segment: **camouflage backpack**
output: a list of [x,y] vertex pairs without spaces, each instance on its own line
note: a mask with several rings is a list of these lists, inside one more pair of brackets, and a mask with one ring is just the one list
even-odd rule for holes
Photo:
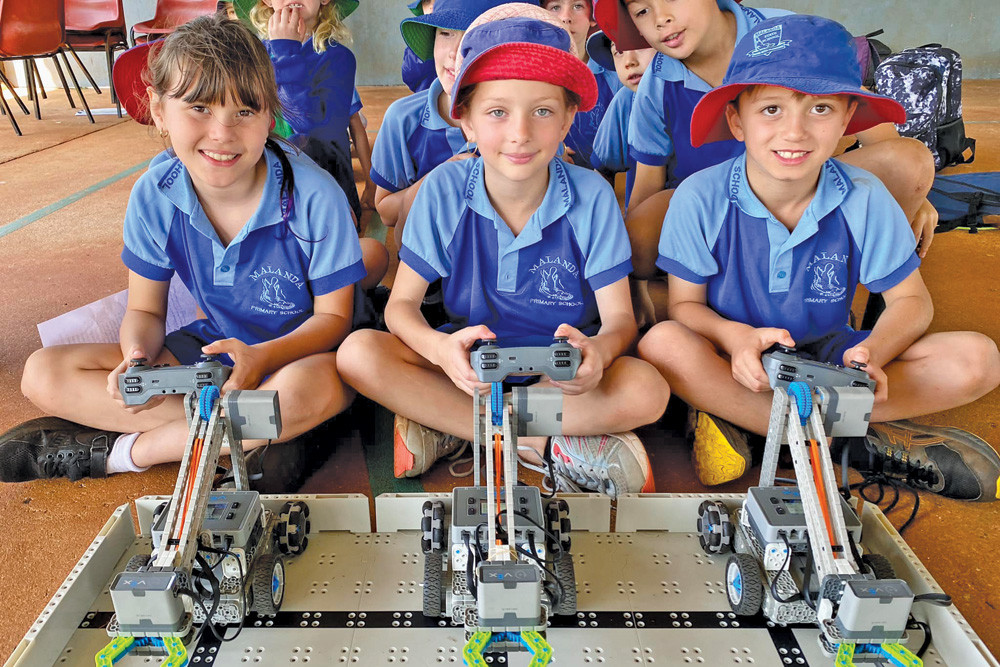
[[898,101],[907,112],[907,122],[897,127],[900,135],[915,138],[926,144],[933,154],[937,171],[950,165],[972,162],[975,155],[975,140],[966,137],[962,113],[961,89],[962,67],[959,53],[938,44],[929,44],[924,46],[905,50],[888,57],[879,64],[875,73],[876,91]]

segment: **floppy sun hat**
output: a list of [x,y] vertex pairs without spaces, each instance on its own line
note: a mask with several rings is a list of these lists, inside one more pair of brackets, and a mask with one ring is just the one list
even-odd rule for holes
[[142,73],[146,70],[150,49],[153,45],[157,44],[157,41],[140,44],[122,53],[115,61],[112,74],[113,83],[117,97],[131,118],[144,125],[152,125],[152,120],[149,114],[146,89],[148,84],[143,78]]
[[407,3],[408,8],[415,16],[419,16],[423,15],[422,6],[422,0],[413,0]]
[[435,36],[437,28],[459,31],[466,31],[476,18],[485,12],[511,0],[436,0],[432,13],[404,19],[400,25],[400,31],[405,42],[418,57],[425,61],[433,58]]
[[615,71],[612,42],[603,31],[598,30],[591,35],[587,40],[586,47],[589,57],[606,70]]
[[748,87],[756,85],[777,86],[809,95],[853,95],[858,101],[858,106],[844,135],[851,135],[888,121],[899,124],[906,122],[906,112],[900,104],[889,98],[862,89],[861,71],[853,38],[843,26],[833,20],[807,15],[791,15],[771,19],[758,24],[738,42],[722,85],[703,96],[693,111],[691,123],[691,144],[696,147],[705,143],[733,138],[724,115],[725,107]]
[[510,79],[546,82],[569,89],[580,96],[581,102],[578,110],[584,112],[593,108],[597,101],[598,91],[594,75],[578,55],[569,33],[552,13],[537,6],[524,3],[508,3],[483,13],[470,25],[461,42],[456,62],[458,73],[453,89],[451,116],[457,119],[455,102],[462,87],[485,81]]

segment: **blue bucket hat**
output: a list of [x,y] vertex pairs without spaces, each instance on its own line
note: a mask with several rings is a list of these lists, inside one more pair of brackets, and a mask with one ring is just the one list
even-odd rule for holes
[[586,48],[589,57],[606,70],[615,71],[612,41],[604,32],[599,30],[595,32],[587,39]]
[[400,25],[401,34],[407,45],[419,58],[426,61],[433,58],[435,36],[437,28],[459,31],[465,31],[479,15],[488,10],[512,0],[436,0],[432,13],[404,19]]
[[696,147],[705,143],[732,138],[724,113],[726,106],[748,87],[756,85],[777,86],[809,95],[852,95],[858,100],[858,106],[844,134],[850,135],[886,122],[901,124],[907,120],[903,106],[889,98],[862,89],[862,74],[853,37],[842,25],[829,19],[806,15],[790,15],[770,19],[757,25],[738,42],[722,85],[703,96],[693,111],[691,123],[691,144]]
[[422,0],[413,0],[407,4],[408,9],[416,16],[420,16],[423,15],[422,6]]
[[588,112],[596,103],[598,95],[597,83],[593,74],[576,52],[570,34],[551,13],[535,5],[514,2],[492,10],[479,17],[464,35],[460,45],[456,65],[459,71],[452,89],[451,118],[458,118],[456,104],[461,88],[480,82],[495,80],[516,80],[539,81],[563,87],[577,94],[580,98],[579,111]]

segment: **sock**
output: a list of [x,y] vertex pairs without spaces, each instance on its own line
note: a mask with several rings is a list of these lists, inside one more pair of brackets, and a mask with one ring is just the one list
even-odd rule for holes
[[149,467],[140,467],[135,465],[131,456],[131,450],[140,433],[133,433],[120,435],[115,441],[108,455],[106,466],[106,472],[108,475],[122,472],[141,472],[147,470]]

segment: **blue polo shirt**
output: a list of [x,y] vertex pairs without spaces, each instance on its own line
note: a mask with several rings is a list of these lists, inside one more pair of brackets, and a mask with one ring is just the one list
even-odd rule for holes
[[207,317],[184,328],[207,341],[234,337],[250,345],[277,338],[294,330],[313,314],[313,299],[356,282],[365,276],[359,242],[345,197],[331,176],[302,154],[287,154],[294,173],[294,189],[287,226],[282,220],[281,165],[276,155],[266,150],[268,175],[258,209],[227,247],[223,245],[199,202],[185,165],[168,151],[157,155],[133,187],[125,216],[122,259],[128,269],[150,280],[169,281],[175,271]]
[[635,176],[635,161],[629,154],[627,142],[630,114],[635,93],[626,87],[622,87],[614,96],[598,129],[593,146],[592,163],[595,169],[603,173],[615,173],[626,172],[625,202],[628,203]]
[[323,53],[316,53],[311,38],[302,43],[289,39],[264,40],[265,45],[273,63],[280,99],[284,107],[284,116],[294,133],[289,140],[299,146],[304,146],[307,139],[317,139],[334,143],[349,157],[350,149],[348,130],[350,117],[361,108],[355,87],[356,61],[354,54],[346,47],[336,42],[330,42]]
[[436,167],[461,151],[466,144],[461,128],[452,126],[438,113],[437,102],[444,89],[436,77],[429,89],[394,101],[387,109],[373,147],[371,177],[374,183],[391,192],[397,192],[410,186]]
[[404,84],[414,93],[428,89],[437,76],[435,65],[433,58],[426,61],[420,59],[407,45],[404,49],[401,67],[401,74]]
[[588,112],[577,112],[565,140],[565,144],[574,151],[573,160],[574,164],[590,169],[592,165],[593,142],[599,126],[615,93],[622,85],[615,72],[606,70],[591,58],[586,65],[594,73],[598,91],[598,96],[595,106]]
[[[657,53],[649,65],[637,89],[631,115],[628,139],[630,155],[636,162],[651,166],[667,166],[666,188],[674,188],[689,175],[733,157],[743,152],[743,145],[734,139],[709,143],[695,149],[690,143],[690,124],[694,108],[703,95],[712,89],[710,85],[693,73],[681,61]],[[785,10],[748,8],[731,0],[717,0],[720,8],[733,14],[736,20],[736,38],[737,42],[756,24],[766,19],[793,13]]]
[[450,321],[445,330],[452,331],[471,325],[485,324],[501,339],[513,345],[548,345],[558,325],[568,322],[590,336],[598,332],[600,321],[594,292],[625,277],[631,272],[630,245],[614,193],[600,175],[553,158],[548,169],[549,182],[543,201],[516,237],[491,205],[484,183],[482,158],[446,163],[427,176],[415,199],[404,230],[399,258],[429,282],[442,278],[443,301]]
[[876,293],[895,287],[919,267],[920,261],[915,252],[915,239],[905,215],[880,180],[871,173],[832,159],[824,163],[813,199],[792,232],[774,218],[749,187],[746,177],[746,154],[689,176],[675,191],[662,227],[657,266],[686,281],[707,285],[707,304],[723,317],[755,327],[777,327],[787,329],[799,347],[845,328],[854,294],[859,283]]

